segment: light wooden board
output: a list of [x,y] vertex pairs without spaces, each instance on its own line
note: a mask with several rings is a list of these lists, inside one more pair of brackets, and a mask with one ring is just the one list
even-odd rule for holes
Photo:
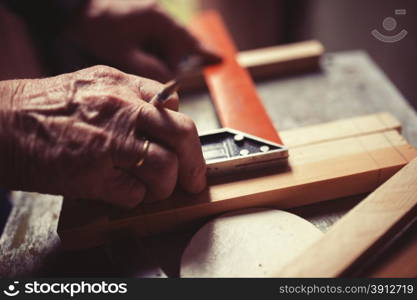
[[294,148],[311,144],[324,142],[344,137],[344,138],[365,135],[371,133],[383,132],[389,130],[394,130],[401,131],[401,125],[399,121],[389,113],[383,112],[381,113],[361,116],[353,118],[344,119],[337,121],[312,126],[308,126],[284,131],[281,134],[284,144],[294,149]]
[[324,237],[316,241],[312,246],[302,253],[280,271],[277,271],[276,276],[285,277],[334,277],[342,275],[345,271],[365,255],[371,255],[371,249],[385,237],[387,233],[406,218],[411,218],[410,214],[417,206],[417,159],[414,159],[406,166],[354,208],[339,221],[331,227]]
[[[388,126],[386,131],[380,132],[382,127],[362,126],[365,131],[361,131],[359,136],[351,136],[352,131],[346,131],[347,137],[316,143],[309,137],[305,146],[290,148],[289,169],[267,174],[262,174],[249,178],[235,178],[211,183],[207,190],[198,195],[186,195],[177,191],[170,199],[149,205],[143,205],[132,211],[121,212],[95,204],[89,208],[85,201],[65,200],[58,230],[64,246],[71,248],[83,248],[103,242],[109,233],[132,231],[137,235],[145,236],[181,228],[197,220],[228,211],[250,207],[273,206],[279,208],[289,208],[372,191],[417,155],[417,151],[405,141],[398,132]],[[366,129],[378,128],[377,132],[365,134]],[[333,128],[332,123],[328,123],[329,128]],[[86,212],[84,218],[80,212]]]
[[258,79],[280,75],[286,75],[299,72],[313,71],[319,69],[320,59],[324,52],[324,47],[318,40],[310,40],[300,42],[250,50],[239,52],[237,59],[240,65],[247,69],[249,71],[253,78]]
[[[324,52],[324,47],[319,41],[315,40],[306,41],[256,49],[251,50],[241,51],[237,54],[237,60],[240,66],[246,69],[255,80],[277,76],[318,70],[320,66],[320,59]],[[188,78],[181,87],[180,91],[190,91],[200,89],[206,87],[202,73]]]

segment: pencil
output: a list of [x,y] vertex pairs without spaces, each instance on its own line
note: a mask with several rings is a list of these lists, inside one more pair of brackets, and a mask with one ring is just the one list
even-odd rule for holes
[[162,104],[174,93],[178,90],[179,86],[179,81],[175,80],[172,80],[165,84],[165,85],[161,91],[152,97],[152,98],[149,103],[154,105],[157,106]]
[[149,103],[158,106],[162,104],[174,93],[178,91],[181,82],[194,74],[200,70],[203,64],[201,57],[194,55],[190,55],[192,56],[185,57],[181,63],[180,62],[179,71],[175,79],[172,80],[165,84],[163,88],[160,92],[153,96]]

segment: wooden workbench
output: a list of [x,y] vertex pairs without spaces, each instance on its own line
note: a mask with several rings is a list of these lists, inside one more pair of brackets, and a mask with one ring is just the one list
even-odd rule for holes
[[[62,276],[141,276],[150,277],[177,276],[181,252],[196,228],[191,227],[189,231],[144,239],[122,239],[100,248],[76,252],[60,252],[59,241],[56,231],[62,198],[28,193],[16,192],[12,194],[13,208],[0,242],[0,277],[24,275]],[[412,145],[417,146],[417,115],[381,71],[366,54],[360,51],[324,55],[322,72],[279,78],[258,83],[258,90],[273,121],[280,130],[284,130],[331,121],[344,118],[384,111],[390,112],[402,122],[403,134]],[[364,197],[359,196],[353,198],[337,200],[292,210],[307,219],[324,231]],[[206,91],[182,97],[181,110],[190,115],[196,122],[200,132],[218,127],[216,116]]]

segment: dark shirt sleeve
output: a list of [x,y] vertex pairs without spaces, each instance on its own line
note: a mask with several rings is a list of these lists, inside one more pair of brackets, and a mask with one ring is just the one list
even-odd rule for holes
[[88,0],[3,0],[10,10],[24,19],[28,26],[31,32],[42,38],[47,38],[55,35],[62,30],[72,16],[88,2]]
[[67,26],[66,25],[88,4],[90,0],[0,0],[0,2],[5,3],[8,8],[18,16],[22,18],[26,25],[40,59],[45,67],[49,76],[56,75],[65,72],[73,71],[82,67],[74,68],[75,63],[67,62],[62,59],[59,48],[59,41],[61,34]]
[[11,211],[11,203],[10,203],[8,198],[9,194],[8,192],[0,188],[0,237],[7,223],[7,221]]

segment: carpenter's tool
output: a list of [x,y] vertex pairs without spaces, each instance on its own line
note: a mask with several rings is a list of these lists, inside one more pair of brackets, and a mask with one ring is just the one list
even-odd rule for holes
[[[207,165],[207,173],[209,176],[213,175],[226,174],[270,167],[274,167],[287,162],[288,153],[288,149],[284,146],[278,143],[261,138],[244,132],[229,128],[222,128],[222,129],[211,131],[204,134],[200,135],[200,140],[204,157]],[[200,58],[192,56],[184,60],[180,66],[177,78],[166,83],[162,90],[151,99],[150,103],[157,106],[162,105],[174,93],[178,90],[183,79],[191,77],[189,75],[196,72],[203,66]],[[247,104],[251,106],[256,105],[257,99],[252,99],[252,103],[241,103],[242,107]],[[270,126],[273,127],[267,123],[266,127]],[[236,115],[240,112],[236,110]],[[253,116],[255,118],[260,116]]]
[[285,146],[275,143],[266,140],[240,131],[228,128],[224,128],[215,130],[200,135],[200,141],[202,145],[203,154],[207,165],[207,175],[219,175],[231,173],[241,172],[258,169],[264,169],[270,167],[275,167],[281,165],[286,165],[288,156],[288,150]]

